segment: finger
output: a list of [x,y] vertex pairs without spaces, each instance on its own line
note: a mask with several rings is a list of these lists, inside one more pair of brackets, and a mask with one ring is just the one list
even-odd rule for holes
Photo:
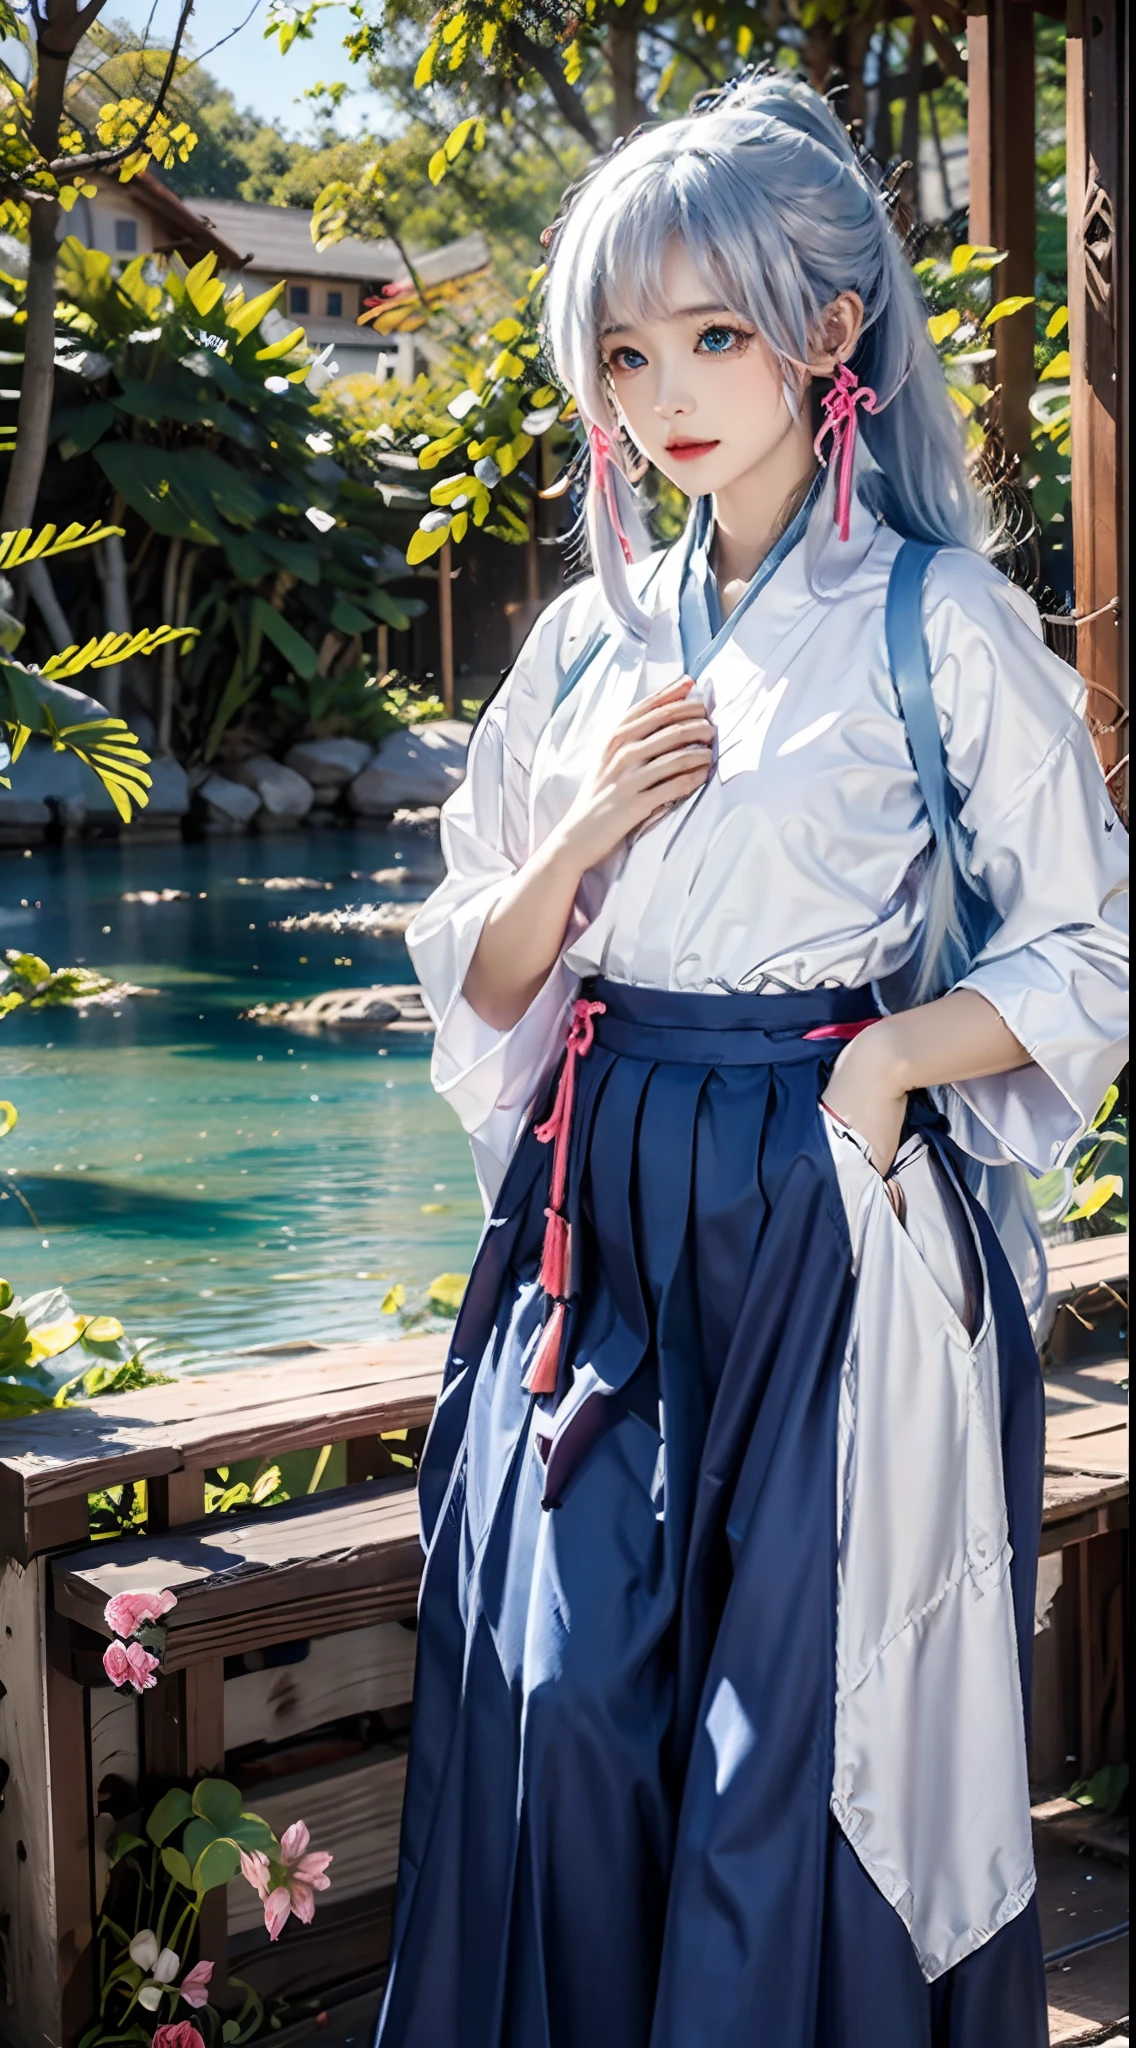
[[632,770],[670,754],[681,754],[685,749],[696,747],[712,750],[716,732],[710,721],[704,718],[689,721],[680,726],[667,725],[620,749],[620,763]]
[[688,771],[680,776],[675,776],[645,792],[641,801],[650,802],[644,822],[649,822],[667,813],[704,787],[707,778],[705,768],[692,772]]
[[615,752],[633,755],[638,748],[650,744],[678,745],[688,740],[713,741],[714,728],[706,713],[705,707],[698,703],[669,707],[647,720],[639,720],[619,728],[613,738],[615,742]]
[[690,679],[684,678],[680,682],[633,705],[622,720],[616,730],[627,730],[640,726],[650,726],[662,717],[673,716],[679,717],[705,711],[701,700],[691,696],[694,686]]
[[644,764],[637,779],[641,791],[657,791],[670,782],[692,779],[696,787],[706,780],[714,764],[711,748],[686,748],[658,757]]

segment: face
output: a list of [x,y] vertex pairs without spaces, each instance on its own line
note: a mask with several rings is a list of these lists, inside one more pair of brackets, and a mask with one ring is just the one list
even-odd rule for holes
[[713,302],[687,250],[676,243],[665,265],[666,316],[604,333],[601,344],[616,402],[638,447],[685,495],[721,494],[746,475],[775,463],[787,444],[812,437],[802,420],[794,420],[784,395],[782,366],[752,323],[731,308]]

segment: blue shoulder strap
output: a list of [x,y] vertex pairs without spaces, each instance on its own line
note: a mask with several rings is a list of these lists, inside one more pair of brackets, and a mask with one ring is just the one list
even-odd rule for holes
[[945,759],[932,688],[930,660],[923,623],[922,598],[926,572],[938,549],[936,545],[907,539],[901,544],[891,571],[886,598],[885,629],[889,663],[916,772],[936,842],[941,846],[950,846],[950,806]]

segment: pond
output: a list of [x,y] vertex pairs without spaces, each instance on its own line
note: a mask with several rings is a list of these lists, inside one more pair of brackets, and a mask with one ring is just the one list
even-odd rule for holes
[[[441,1272],[468,1272],[483,1214],[463,1131],[429,1086],[430,1036],[307,1037],[240,1019],[248,1005],[412,977],[402,940],[271,930],[271,921],[293,913],[425,893],[426,886],[371,884],[365,877],[381,868],[438,866],[435,844],[424,835],[359,830],[151,845],[89,842],[0,859],[0,945],[37,952],[53,966],[81,963],[161,993],[126,1000],[120,1010],[17,1012],[0,1022],[0,1094],[15,1101],[21,1119],[0,1150],[0,1271],[21,1295],[62,1284],[79,1313],[118,1315],[133,1341],[150,1340],[150,1364],[228,1364],[251,1347],[310,1340],[344,1342],[395,1333],[401,1319],[381,1306],[397,1283],[412,1313]],[[264,877],[304,876],[334,884],[318,894],[265,891]],[[128,892],[184,889],[189,899],[151,906],[123,901]]]

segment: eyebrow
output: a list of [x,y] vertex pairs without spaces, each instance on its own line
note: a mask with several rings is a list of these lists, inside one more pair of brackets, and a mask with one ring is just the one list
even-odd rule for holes
[[[697,317],[713,313],[728,313],[733,318],[744,318],[721,302],[712,302],[706,304],[691,306],[676,309],[663,317],[673,320]],[[600,340],[605,339],[614,334],[635,331],[632,326],[613,324],[601,330]]]

